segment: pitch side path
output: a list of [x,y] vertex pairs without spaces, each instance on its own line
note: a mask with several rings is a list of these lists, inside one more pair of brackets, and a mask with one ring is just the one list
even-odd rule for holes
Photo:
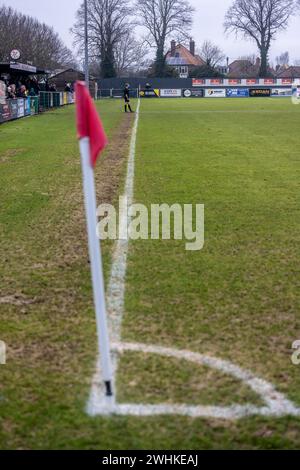
[[[185,241],[129,241],[121,338],[124,343],[148,345],[148,349],[124,351],[119,360],[117,379],[118,401],[124,403],[231,407],[248,404],[257,408],[264,406],[261,396],[235,377],[205,365],[154,353],[152,346],[187,351],[229,362],[273,385],[278,393],[300,407],[300,368],[291,362],[292,342],[300,340],[299,301],[299,242],[300,235],[299,190],[300,108],[287,100],[258,99],[248,100],[141,100],[135,155],[134,201],[148,205],[158,203],[205,204],[205,248],[199,252],[185,252]],[[211,449],[300,448],[300,418],[295,416],[271,417],[258,415],[236,420],[210,418],[200,419],[176,415],[91,417],[85,413],[97,352],[82,202],[80,163],[75,135],[73,110],[69,108],[0,127],[0,200],[1,234],[0,339],[8,344],[8,364],[0,367],[0,448],[81,449]],[[111,142],[97,170],[98,201],[115,202],[124,189],[130,138],[134,120],[121,114],[120,102],[108,100],[97,103]],[[104,246],[105,276],[108,285],[115,245],[108,241]]]

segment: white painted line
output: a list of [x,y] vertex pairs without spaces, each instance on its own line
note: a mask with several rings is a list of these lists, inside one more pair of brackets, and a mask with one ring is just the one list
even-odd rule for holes
[[[121,326],[124,308],[125,288],[125,281],[127,265],[127,259],[129,242],[127,236],[127,240],[118,240],[113,257],[112,267],[107,296],[107,307],[111,337],[111,342],[121,342]],[[138,102],[134,124],[131,137],[129,154],[126,180],[125,185],[124,196],[127,198],[128,206],[133,205],[134,191],[135,157],[135,153],[140,107],[140,99]],[[127,214],[123,213],[120,222],[121,227],[126,230],[130,221]]]
[[[93,408],[88,409],[91,416],[114,414],[145,417],[159,415],[180,415],[195,418],[213,418],[229,420],[234,420],[257,415],[273,417],[292,416],[300,417],[300,409],[298,408],[282,394],[275,390],[272,384],[264,380],[255,377],[250,371],[244,370],[228,361],[209,356],[196,353],[151,345],[142,344],[120,343],[113,345],[113,349],[121,354],[127,351],[138,352],[145,354],[157,354],[163,356],[191,362],[198,366],[206,366],[231,376],[239,380],[257,394],[265,405],[260,407],[252,404],[238,405],[234,405],[225,407],[219,406],[196,406],[181,404],[161,404],[157,405],[141,404],[117,404],[109,408],[101,401],[94,401]],[[101,385],[101,378],[99,382]]]
[[[233,405],[228,407],[210,406],[194,406],[182,404],[163,404],[158,405],[142,404],[116,404],[113,400],[109,401],[106,397],[101,376],[100,357],[97,361],[96,371],[93,378],[89,400],[87,406],[87,413],[91,416],[116,415],[140,416],[174,415],[179,415],[197,418],[201,417],[233,420],[255,415],[279,417],[284,416],[300,416],[300,409],[290,401],[282,394],[276,391],[272,384],[255,376],[249,371],[244,370],[228,361],[189,351],[184,351],[152,345],[124,343],[121,342],[121,327],[124,308],[125,284],[128,250],[128,240],[118,240],[113,257],[112,268],[107,297],[107,307],[109,319],[109,327],[112,344],[114,377],[116,375],[119,355],[127,351],[149,354],[158,354],[163,356],[191,362],[198,366],[206,366],[232,376],[246,385],[260,397],[265,406],[258,407],[251,404],[239,405]],[[130,145],[125,192],[129,205],[133,203],[135,155],[136,140],[139,120],[140,101],[139,99]],[[127,224],[127,215],[125,214],[120,222],[123,226]]]

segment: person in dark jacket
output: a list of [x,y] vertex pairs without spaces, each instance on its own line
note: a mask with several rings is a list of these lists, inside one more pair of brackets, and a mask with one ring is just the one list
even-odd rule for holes
[[125,113],[127,113],[129,108],[130,113],[133,113],[133,111],[131,107],[130,100],[130,88],[129,84],[126,84],[125,86],[124,93],[125,109]]

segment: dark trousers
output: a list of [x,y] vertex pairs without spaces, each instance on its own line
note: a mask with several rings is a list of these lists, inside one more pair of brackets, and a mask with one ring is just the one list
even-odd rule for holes
[[125,112],[128,112],[128,108],[131,113],[133,112],[131,107],[130,102],[125,102]]

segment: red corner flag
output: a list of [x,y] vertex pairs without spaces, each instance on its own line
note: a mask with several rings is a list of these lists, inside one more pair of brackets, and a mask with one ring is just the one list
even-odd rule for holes
[[97,323],[98,341],[99,352],[101,361],[101,370],[109,406],[114,404],[115,396],[113,390],[113,374],[106,308],[104,282],[100,244],[97,234],[97,203],[95,187],[94,168],[98,155],[106,147],[107,139],[102,124],[88,90],[83,82],[76,82],[76,89],[77,117],[77,125],[83,177],[83,185],[85,204],[89,249],[90,263],[93,287],[94,303]]
[[101,121],[89,92],[86,87],[84,82],[77,81],[75,88],[76,92],[77,126],[78,135],[80,139],[87,137],[90,139],[90,146],[91,164],[93,168],[96,163],[99,153],[104,149],[107,144],[107,138]]

